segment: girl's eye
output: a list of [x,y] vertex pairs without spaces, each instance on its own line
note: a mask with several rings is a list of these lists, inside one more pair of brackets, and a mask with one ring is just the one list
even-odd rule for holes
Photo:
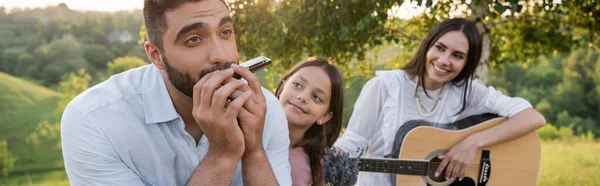
[[320,96],[316,95],[314,95],[314,97],[317,101],[322,102],[322,100]]
[[291,84],[295,87],[300,87],[300,84],[296,82],[294,82]]

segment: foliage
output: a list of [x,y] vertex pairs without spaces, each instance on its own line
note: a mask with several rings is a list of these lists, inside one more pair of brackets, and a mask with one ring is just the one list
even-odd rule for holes
[[53,41],[46,45],[41,46],[36,49],[35,53],[39,58],[42,63],[41,67],[42,71],[42,79],[48,84],[54,84],[59,82],[62,75],[83,68],[91,68],[89,64],[84,57],[82,44],[72,35],[65,35],[61,38]]
[[[481,60],[485,63],[490,62],[494,65],[509,62],[534,62],[537,58],[532,56],[548,55],[557,52],[569,52],[573,47],[593,45],[598,46],[598,32],[600,28],[596,26],[600,9],[595,0],[567,1],[554,3],[545,1],[431,1],[404,1],[400,0],[390,1],[318,1],[314,0],[306,1],[295,0],[279,1],[239,1],[231,3],[236,24],[244,26],[236,28],[241,53],[245,56],[268,55],[281,65],[275,68],[269,68],[277,75],[269,76],[271,81],[295,63],[306,56],[323,56],[335,59],[344,72],[355,72],[359,64],[369,64],[364,60],[366,51],[387,42],[401,43],[404,52],[392,68],[398,68],[411,59],[421,40],[431,29],[438,22],[451,17],[466,17],[476,22],[484,36],[484,54]],[[408,20],[393,19],[403,3],[413,7],[424,7],[426,11]],[[369,74],[352,74],[352,76],[370,77],[373,71],[368,71]],[[348,79],[350,75],[346,73],[344,77]],[[371,70],[374,66],[365,66]]]
[[107,71],[109,76],[112,75],[120,73],[130,69],[142,66],[147,64],[145,61],[137,57],[125,56],[127,57],[122,57],[118,58],[113,61],[108,63],[108,69]]
[[541,139],[547,141],[560,141],[569,143],[578,142],[594,142],[595,140],[594,136],[591,131],[584,134],[580,134],[579,136],[574,135],[571,127],[562,127],[558,128],[550,124],[548,124],[543,127],[537,130],[536,131],[540,138]]
[[[84,12],[74,11],[64,4],[44,8],[26,9],[19,8],[0,13],[0,39],[0,71],[8,73],[15,76],[26,77],[40,81],[45,85],[52,87],[57,85],[61,76],[70,72],[74,72],[81,68],[85,68],[90,74],[97,76],[100,72],[105,72],[107,63],[117,57],[124,56],[135,47],[139,47],[136,42],[135,37],[140,30],[142,22],[141,11],[122,11],[109,13],[105,12]],[[132,40],[114,41],[121,34],[131,34]]]
[[98,69],[106,69],[106,66],[108,62],[115,58],[115,54],[106,47],[102,45],[98,45],[92,44],[94,45],[87,45],[83,47],[84,58],[95,68]]
[[[508,95],[522,97],[529,101],[536,109],[543,114],[548,122],[552,123],[562,131],[563,127],[573,131],[574,135],[587,135],[589,131],[596,137],[600,137],[600,115],[596,114],[600,111],[600,66],[600,53],[597,49],[589,48],[585,48],[573,52],[569,55],[557,55],[546,58],[541,58],[539,64],[524,65],[526,64],[508,64],[501,66],[502,70],[496,71],[490,74],[491,85],[507,90]],[[548,136],[552,139],[556,137]]]
[[[4,141],[7,143],[6,150],[16,158],[12,167],[11,175],[19,174],[25,171],[37,171],[57,167],[56,160],[60,159],[60,149],[55,148],[56,141],[39,140],[39,146],[35,147],[27,143],[26,137],[36,130],[36,125],[45,120],[54,122],[59,118],[55,111],[57,106],[58,101],[62,95],[39,85],[25,81],[19,78],[5,74],[0,72],[0,113],[0,141]],[[4,151],[0,156],[7,155]],[[6,164],[6,159],[1,160]],[[1,181],[0,185],[3,185]]]
[[8,150],[8,145],[7,141],[4,140],[0,140],[0,177],[4,177],[8,176],[8,173],[14,168],[14,164],[17,158]]
[[[57,112],[62,113],[70,101],[82,92],[89,88],[89,84],[92,78],[84,69],[80,69],[77,73],[72,72],[62,78],[64,79],[59,83],[59,90],[63,95],[56,108]],[[57,149],[61,149],[60,138],[60,123],[52,123],[48,121],[41,121],[37,126],[34,132],[30,134],[27,138],[28,143],[34,145],[39,145],[40,138],[51,141],[57,141]]]

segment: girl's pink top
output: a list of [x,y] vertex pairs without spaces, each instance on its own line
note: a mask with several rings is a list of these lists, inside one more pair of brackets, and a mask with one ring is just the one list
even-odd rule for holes
[[308,186],[312,185],[312,177],[309,158],[302,147],[290,147],[289,154],[289,159],[291,168],[292,186]]

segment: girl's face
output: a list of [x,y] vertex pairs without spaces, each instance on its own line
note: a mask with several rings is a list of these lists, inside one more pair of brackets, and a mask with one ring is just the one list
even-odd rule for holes
[[332,113],[329,112],[329,108],[331,97],[331,82],[329,77],[325,70],[320,67],[309,66],[301,69],[291,76],[286,80],[279,98],[279,102],[284,108],[288,122],[291,127],[307,128],[316,123],[321,125],[328,121],[332,117]]
[[427,88],[437,88],[444,84],[442,83],[448,82],[455,78],[465,66],[469,47],[468,39],[466,37],[461,31],[450,31],[440,37],[428,51],[426,57],[426,80],[425,80]]

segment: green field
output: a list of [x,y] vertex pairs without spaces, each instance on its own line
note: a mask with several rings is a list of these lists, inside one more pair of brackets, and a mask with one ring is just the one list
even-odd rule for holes
[[596,142],[577,142],[573,143],[559,142],[544,142],[542,146],[542,156],[541,173],[539,185],[542,186],[561,186],[566,185],[589,186],[596,186],[600,185],[600,143]]
[[[18,175],[27,173],[44,172],[51,170],[55,170],[61,167],[63,163],[56,161],[61,159],[60,150],[56,146],[57,142],[41,140],[38,145],[33,145],[26,142],[27,137],[34,132],[38,124],[46,119],[51,122],[55,122],[59,119],[59,114],[55,112],[57,104],[61,97],[59,93],[19,78],[8,75],[0,72],[0,141],[4,140],[8,142],[8,150],[18,158],[15,164],[12,174]],[[0,178],[0,184],[4,182]]]

